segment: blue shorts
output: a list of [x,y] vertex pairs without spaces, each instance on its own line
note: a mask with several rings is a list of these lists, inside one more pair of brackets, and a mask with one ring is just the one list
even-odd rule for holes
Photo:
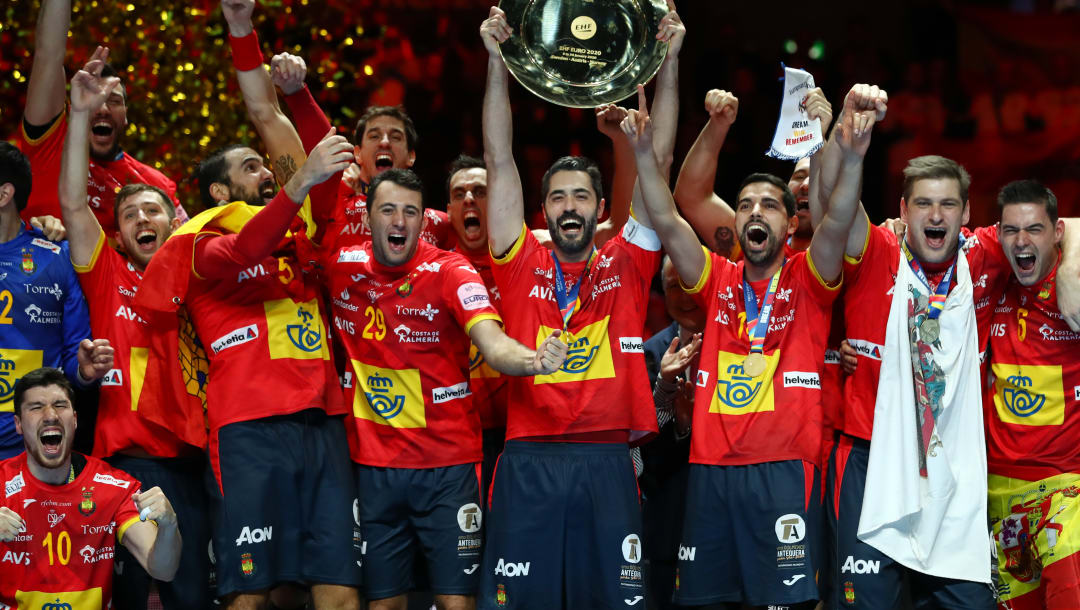
[[[143,492],[155,486],[161,489],[174,509],[183,541],[179,568],[172,582],[157,581],[157,586],[162,604],[166,610],[206,609],[212,607],[213,591],[211,585],[209,548],[210,528],[204,479],[207,468],[206,458],[200,453],[198,457],[164,458],[149,459],[116,454],[105,459],[110,465],[131,475],[141,482]],[[152,579],[123,545],[117,545],[116,550],[113,596],[114,607],[126,610],[146,609]]]
[[359,519],[364,550],[363,567],[366,599],[382,599],[407,593],[417,585],[414,579],[415,558],[419,553],[426,561],[427,580],[433,593],[445,595],[475,595],[479,580],[479,567],[482,548],[482,503],[479,490],[480,467],[478,463],[426,469],[387,468],[357,465],[355,469],[359,496]]
[[857,538],[857,533],[866,479],[870,442],[846,435],[841,435],[830,459],[830,474],[826,494],[827,498],[829,529],[834,537],[835,561],[825,608],[891,610],[905,607],[904,580],[908,582],[910,599],[914,608],[928,608],[954,610],[992,610],[995,606],[993,591],[988,584],[930,576],[905,567]]
[[495,469],[488,515],[486,544],[477,607],[481,609],[567,609],[644,608],[642,524],[636,481],[627,444],[508,441]]
[[701,605],[722,602],[742,602],[758,606],[794,604],[818,598],[817,576],[822,561],[819,470],[808,462],[790,460],[739,466],[719,466],[691,464],[682,539],[679,555],[675,602],[684,605]]
[[219,596],[267,589],[280,582],[358,586],[360,582],[360,555],[354,552],[354,525],[352,509],[356,494],[343,421],[314,408],[292,414],[224,425],[210,441],[211,479],[208,483],[218,592]]

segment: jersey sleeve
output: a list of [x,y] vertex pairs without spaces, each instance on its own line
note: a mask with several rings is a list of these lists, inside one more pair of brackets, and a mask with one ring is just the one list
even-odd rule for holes
[[973,235],[978,241],[978,245],[984,250],[985,261],[987,265],[992,265],[1000,269],[1004,269],[1011,273],[1011,268],[1000,241],[999,234],[999,228],[997,224],[990,226],[977,228],[973,231],[965,231],[965,236],[970,239]]
[[77,358],[79,345],[82,340],[91,337],[88,307],[82,290],[74,269],[71,265],[68,250],[65,243],[63,254],[66,258],[63,262],[66,288],[62,324],[63,343],[62,350],[62,360],[65,374],[71,380],[78,383],[78,363]]
[[443,268],[446,275],[443,279],[443,298],[450,308],[454,317],[467,334],[475,323],[489,318],[501,323],[501,319],[491,302],[489,294],[481,276],[464,257],[460,257]]
[[33,173],[31,192],[27,206],[19,214],[25,220],[45,214],[61,217],[57,187],[61,164],[62,151],[67,129],[67,113],[66,108],[38,138],[30,138],[24,130],[21,119],[18,131],[18,146],[30,162]]
[[705,264],[699,277],[694,285],[688,285],[682,282],[680,277],[680,286],[684,292],[690,295],[695,302],[707,312],[712,291],[707,289],[714,278],[716,267],[720,264],[726,264],[724,258],[708,250],[705,246],[701,246],[705,256]]
[[109,282],[105,281],[114,274],[113,253],[108,247],[105,232],[100,230],[97,241],[90,260],[86,266],[71,263],[78,277],[85,297],[88,304],[98,302],[104,298],[102,291]]
[[131,496],[142,491],[142,483],[127,473],[122,473],[125,478],[131,479],[132,484],[128,489],[119,490],[122,496],[113,519],[117,526],[116,533],[118,543],[122,543],[123,536],[130,527],[141,520],[138,509],[134,501]]
[[511,247],[504,255],[500,256],[496,253],[490,252],[492,263],[492,271],[498,285],[505,295],[507,291],[507,287],[515,285],[515,280],[520,280],[528,270],[527,261],[535,250],[542,247],[527,226],[523,222],[521,232]]
[[868,223],[868,230],[862,254],[857,257],[844,256],[843,273],[844,281],[850,287],[860,285],[873,277],[872,271],[865,271],[870,268],[865,262],[877,260],[881,257],[888,256],[894,244],[898,243],[894,234],[888,229]]
[[840,293],[840,289],[843,283],[843,276],[832,286],[821,277],[815,266],[811,255],[807,250],[804,255],[796,259],[798,266],[799,281],[814,299],[826,308],[830,307]]
[[635,218],[631,215],[620,232],[620,236],[626,243],[641,277],[648,284],[657,270],[661,256],[662,245],[656,232],[652,229],[638,223]]

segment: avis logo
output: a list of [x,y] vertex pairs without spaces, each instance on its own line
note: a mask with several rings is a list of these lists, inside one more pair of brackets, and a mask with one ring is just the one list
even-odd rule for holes
[[588,337],[582,337],[570,344],[566,359],[563,366],[559,369],[565,372],[574,374],[583,373],[587,371],[600,346],[591,346]]
[[1020,375],[1008,376],[1008,382],[1012,387],[1003,388],[1003,399],[1010,412],[1019,417],[1028,417],[1033,415],[1041,409],[1045,402],[1045,394],[1031,394],[1028,389],[1032,387],[1033,383],[1030,377]]
[[405,396],[391,393],[393,389],[393,380],[376,374],[367,378],[369,390],[365,394],[371,407],[375,413],[388,420],[400,414],[403,409],[405,401]]
[[303,307],[299,307],[297,311],[297,316],[300,320],[300,324],[287,325],[286,330],[287,335],[292,343],[298,348],[306,352],[314,352],[320,349],[321,345],[321,331],[310,328],[315,316]]
[[749,405],[753,400],[762,386],[763,381],[758,381],[756,385],[750,386],[755,380],[745,374],[742,366],[738,364],[731,364],[727,369],[728,379],[718,378],[716,389],[717,398],[728,407],[736,409],[743,408]]

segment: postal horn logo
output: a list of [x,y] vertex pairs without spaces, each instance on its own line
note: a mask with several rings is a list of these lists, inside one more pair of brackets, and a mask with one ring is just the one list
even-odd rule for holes
[[1012,387],[1003,387],[1003,397],[1006,407],[1015,415],[1019,417],[1029,417],[1035,414],[1043,407],[1046,397],[1042,394],[1033,394],[1028,390],[1034,385],[1030,377],[1020,375],[1008,376],[1008,382]]
[[78,507],[79,512],[84,516],[90,516],[96,509],[96,504],[93,498],[93,485],[88,489],[85,487],[82,488],[82,500]]
[[593,360],[599,348],[599,345],[591,346],[588,337],[582,337],[570,343],[566,359],[561,369],[562,371],[575,374],[587,371]]
[[725,405],[734,409],[743,408],[751,404],[762,386],[762,381],[755,382],[753,377],[745,375],[742,365],[732,364],[727,367],[727,378],[718,377],[716,388],[717,398]]
[[477,369],[480,365],[484,363],[483,353],[478,349],[474,347],[470,350],[469,369],[471,371]]
[[321,333],[319,329],[312,329],[312,323],[315,319],[314,315],[303,307],[299,307],[297,313],[300,323],[286,326],[286,332],[291,342],[299,349],[306,352],[314,352],[319,350],[321,346]]
[[14,376],[17,371],[17,366],[14,360],[0,357],[0,402],[5,402],[13,398],[14,386],[16,379]]
[[405,404],[405,396],[391,393],[393,389],[393,380],[376,374],[368,377],[367,381],[370,391],[365,393],[369,403],[374,412],[387,420],[391,419],[400,414]]

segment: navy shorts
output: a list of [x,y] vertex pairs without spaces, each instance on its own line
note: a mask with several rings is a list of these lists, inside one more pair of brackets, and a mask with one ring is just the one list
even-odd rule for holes
[[818,598],[817,575],[822,560],[819,469],[806,461],[790,460],[738,466],[720,466],[691,464],[682,539],[680,544],[675,596],[676,604],[701,605],[722,602],[743,602],[757,606],[794,604]]
[[415,558],[419,553],[426,561],[427,581],[432,592],[443,595],[475,595],[479,579],[479,567],[482,548],[482,502],[480,496],[480,464],[476,463],[425,469],[388,468],[356,465],[356,476],[359,495],[359,519],[364,550],[363,567],[366,599],[382,599],[407,593],[417,585],[414,579]]
[[219,596],[267,589],[280,582],[358,586],[360,582],[360,556],[354,550],[353,504],[356,496],[343,421],[340,417],[329,417],[322,410],[310,409],[298,413],[224,425],[211,440],[210,452],[212,472],[208,485]]
[[[213,591],[211,587],[209,550],[210,528],[204,479],[207,468],[206,457],[200,453],[197,457],[167,458],[140,458],[117,454],[105,459],[110,465],[131,475],[141,482],[143,491],[158,486],[168,499],[177,516],[178,527],[183,540],[179,568],[172,582],[157,581],[157,586],[162,604],[166,610],[206,609],[212,607]],[[117,545],[114,568],[113,607],[122,610],[146,610],[152,579],[123,545]]]
[[993,592],[988,584],[930,576],[907,568],[857,538],[857,533],[866,479],[870,442],[842,434],[832,453],[827,495],[829,529],[834,537],[835,561],[826,609],[859,609],[889,610],[906,607],[905,580],[909,588],[910,600],[914,608],[928,608],[954,610],[992,610],[995,606]]
[[508,441],[495,469],[487,525],[487,536],[477,608],[482,609],[606,609],[645,608],[641,511],[633,466],[627,444],[561,443]]

